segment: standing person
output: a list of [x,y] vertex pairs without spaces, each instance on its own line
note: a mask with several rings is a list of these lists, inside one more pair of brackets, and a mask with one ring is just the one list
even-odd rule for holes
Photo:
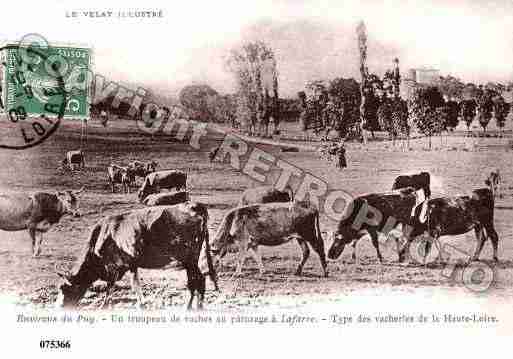
[[105,127],[107,126],[108,118],[106,111],[103,109],[102,108],[100,115],[100,120],[101,124]]
[[347,166],[346,156],[346,152],[345,148],[344,141],[343,139],[340,139],[340,141],[337,147],[337,157],[338,155],[337,167],[340,169],[346,168]]

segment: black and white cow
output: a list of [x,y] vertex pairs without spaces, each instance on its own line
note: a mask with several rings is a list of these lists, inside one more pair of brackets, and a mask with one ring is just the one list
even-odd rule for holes
[[[138,268],[157,269],[165,267],[176,260],[187,271],[188,288],[191,294],[187,309],[191,309],[194,296],[198,294],[198,307],[202,308],[205,290],[205,277],[200,268],[208,268],[208,272],[217,289],[217,281],[214,268],[211,261],[207,228],[208,214],[206,206],[198,203],[186,203],[173,206],[160,206],[144,208],[106,217],[92,227],[83,259],[79,261],[71,273],[58,273],[65,281],[60,285],[57,306],[71,307],[76,306],[87,290],[97,279],[107,281],[107,290],[103,306],[107,302],[115,283],[129,271],[133,274],[132,285],[137,294],[139,305],[143,301],[138,275]],[[200,254],[205,247],[206,254],[206,264],[199,263]]]
[[[486,239],[490,239],[493,247],[493,259],[498,262],[498,244],[499,238],[494,226],[494,198],[491,190],[487,188],[473,190],[470,196],[449,197],[435,198],[427,201],[427,209],[424,214],[420,207],[416,208],[414,217],[410,225],[414,228],[409,237],[410,241],[421,235],[428,235],[429,240],[426,241],[424,254],[425,258],[429,252],[433,242],[438,243],[438,239],[442,236],[449,235],[458,235],[466,233],[473,229],[475,233],[477,241],[477,245],[471,260],[478,260]],[[404,260],[408,246],[404,246],[400,252],[400,261]],[[442,253],[438,252],[441,258]]]
[[333,234],[333,241],[328,253],[328,258],[333,259],[337,259],[342,253],[346,245],[353,243],[353,259],[357,261],[356,250],[356,245],[359,240],[367,234],[371,237],[372,243],[376,250],[379,261],[383,261],[379,246],[378,237],[378,233],[386,234],[400,224],[403,226],[403,233],[406,234],[406,225],[410,223],[412,210],[417,202],[417,194],[414,188],[410,187],[384,193],[378,193],[368,194],[357,197],[349,203],[343,216],[339,222],[336,230]]

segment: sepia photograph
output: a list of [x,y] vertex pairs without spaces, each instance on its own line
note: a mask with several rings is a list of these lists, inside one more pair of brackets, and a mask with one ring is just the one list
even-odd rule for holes
[[432,357],[435,339],[443,355],[483,356],[513,334],[513,220],[513,2],[509,0],[273,1],[108,1],[68,2],[52,0],[43,3],[31,2],[6,3],[0,18],[0,293],[1,329],[12,335],[7,353],[40,355],[59,352],[82,356],[104,353],[134,357],[173,347],[173,354],[213,354],[223,341],[223,356],[334,355]]

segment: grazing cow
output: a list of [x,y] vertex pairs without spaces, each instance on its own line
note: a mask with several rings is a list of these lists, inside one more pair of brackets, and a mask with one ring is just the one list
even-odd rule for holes
[[169,205],[173,205],[190,201],[190,194],[186,191],[182,191],[178,192],[168,192],[152,194],[148,195],[143,201],[142,203],[147,206]]
[[[497,263],[498,259],[498,235],[494,227],[494,198],[491,190],[487,188],[483,188],[472,191],[472,196],[446,197],[431,199],[427,201],[427,209],[424,217],[422,214],[420,208],[416,208],[414,218],[411,224],[413,228],[410,239],[426,233],[432,240],[426,241],[424,256],[427,257],[433,241],[437,244],[439,237],[446,235],[458,235],[466,233],[474,229],[477,241],[477,245],[473,256],[470,260],[478,260],[486,239],[490,239],[493,247],[493,258]],[[404,246],[400,252],[400,261],[404,260],[406,251],[408,246]],[[438,256],[441,257],[441,251]]]
[[305,203],[294,203],[271,203],[251,205],[232,209],[225,216],[212,243],[212,252],[217,260],[226,255],[229,245],[236,244],[239,248],[239,258],[236,275],[241,274],[243,264],[249,250],[258,264],[260,274],[264,271],[262,260],[257,250],[259,245],[270,246],[275,246],[283,244],[294,238],[298,241],[303,253],[302,259],[296,271],[296,275],[300,275],[310,252],[308,242],[319,256],[325,277],[328,273],[324,250],[324,245],[319,226],[319,213],[317,209]]
[[245,190],[242,195],[240,200],[238,206],[244,206],[252,204],[266,203],[279,202],[289,202],[293,200],[293,192],[290,186],[287,185],[284,191],[280,191],[272,186],[261,186]]
[[139,177],[145,178],[148,174],[155,172],[156,169],[158,165],[159,164],[155,161],[151,161],[146,163],[139,161],[131,161],[133,162],[129,163],[128,168],[133,172],[134,176]]
[[430,174],[427,172],[422,172],[418,174],[408,175],[401,175],[396,178],[393,183],[392,190],[400,189],[401,188],[412,187],[416,190],[422,189],[424,193],[425,198],[427,199],[431,197],[430,182]]
[[130,168],[126,167],[122,167],[111,163],[107,170],[107,174],[108,180],[111,186],[112,193],[115,193],[115,184],[119,183],[122,185],[122,189],[124,193],[130,193],[130,187],[135,181],[135,177],[133,173]]
[[[83,188],[78,191],[70,191],[58,192],[55,194],[43,192],[37,192],[32,195],[18,194],[0,194],[0,229],[6,231],[14,231],[27,230],[32,240],[32,249],[34,258],[41,253],[42,234],[48,231],[52,225],[58,222],[62,216],[69,214],[76,216],[80,216],[78,209],[78,195],[85,189]],[[40,235],[38,241],[36,237],[38,232]]]
[[138,192],[138,199],[142,202],[147,195],[154,193],[158,193],[162,189],[167,189],[186,190],[187,174],[184,172],[177,170],[164,170],[151,173],[145,177],[144,181]]
[[402,189],[386,193],[368,194],[357,197],[346,206],[346,211],[341,219],[333,236],[333,242],[328,252],[328,258],[333,259],[337,259],[342,253],[346,245],[353,243],[353,252],[352,256],[353,260],[357,261],[356,250],[356,245],[359,240],[367,234],[371,236],[372,243],[376,250],[379,261],[384,262],[379,248],[378,237],[378,232],[385,234],[402,223],[404,229],[405,225],[410,223],[411,219],[411,213],[417,201],[417,194],[412,186]]
[[155,269],[162,268],[176,261],[187,272],[188,286],[191,295],[187,308],[191,309],[194,296],[198,294],[198,307],[202,308],[205,290],[205,277],[201,271],[198,262],[204,244],[207,254],[206,258],[211,278],[216,285],[215,271],[211,261],[207,228],[208,212],[205,205],[197,203],[187,203],[174,206],[161,206],[144,208],[106,217],[98,222],[91,230],[85,255],[71,273],[58,273],[65,281],[60,287],[57,305],[67,307],[76,306],[92,283],[99,279],[107,281],[107,290],[103,305],[106,304],[116,281],[120,280],[127,271],[133,273],[132,286],[137,294],[139,306],[143,301],[138,274],[138,268]]
[[69,166],[71,170],[74,170],[76,165],[77,167],[83,169],[85,166],[84,153],[80,150],[76,150],[72,151],[67,151],[66,156],[63,160],[62,163],[62,167]]
[[500,192],[501,180],[500,172],[497,168],[496,171],[492,171],[488,176],[485,181],[485,183],[490,189],[495,199],[498,196],[500,199],[502,196]]

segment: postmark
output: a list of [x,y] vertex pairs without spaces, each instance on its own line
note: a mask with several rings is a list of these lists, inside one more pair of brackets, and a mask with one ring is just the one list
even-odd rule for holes
[[58,128],[63,118],[87,119],[89,115],[90,87],[88,79],[91,56],[90,49],[65,46],[51,46],[42,36],[35,34],[25,35],[18,43],[8,43],[0,49],[3,57],[3,95],[4,115],[0,122],[0,148],[9,149],[25,149],[40,144],[51,136]]

